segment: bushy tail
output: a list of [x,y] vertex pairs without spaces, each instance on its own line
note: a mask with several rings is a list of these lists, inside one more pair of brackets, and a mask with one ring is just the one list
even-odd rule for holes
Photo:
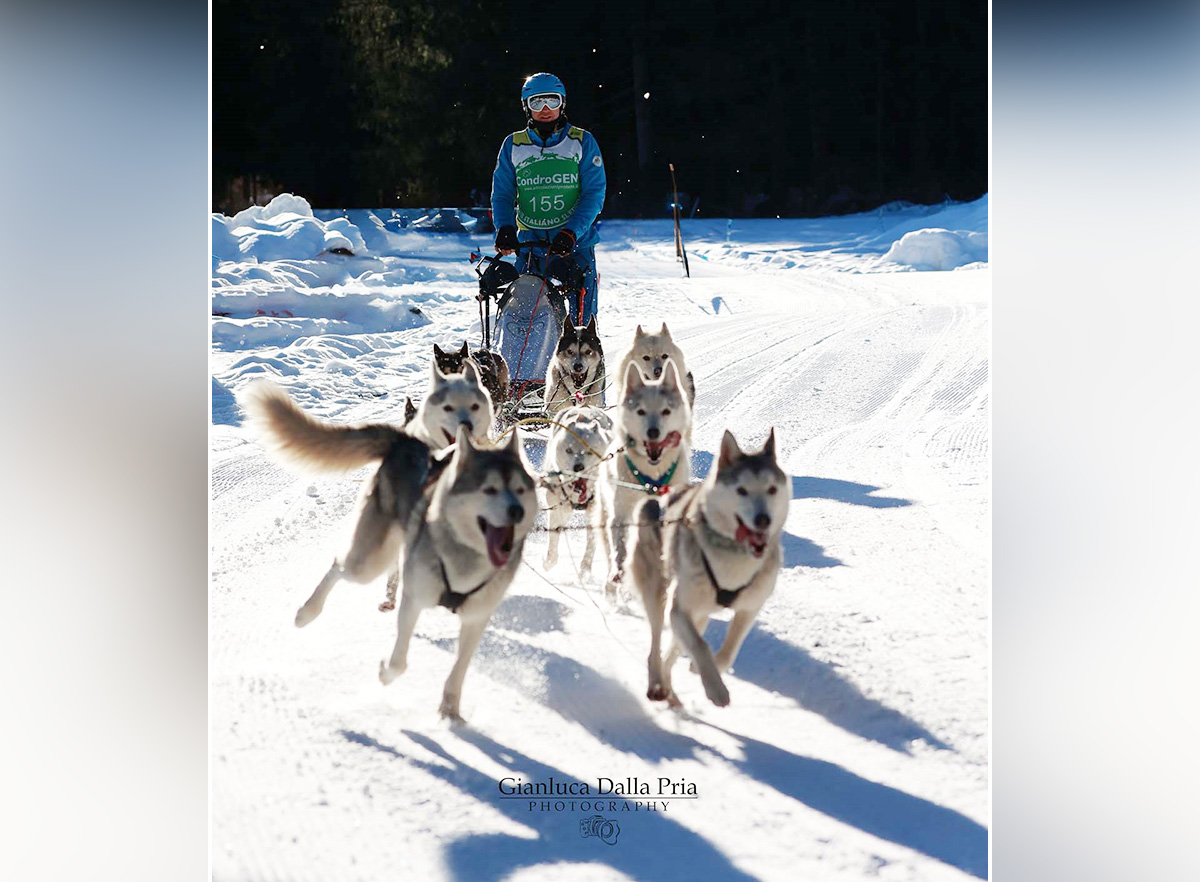
[[327,423],[308,415],[295,404],[281,387],[268,380],[258,380],[251,384],[238,396],[240,405],[247,416],[247,424],[262,445],[283,462],[303,471],[345,472],[383,459],[402,432],[386,424],[368,424],[356,426],[340,426]]
[[661,509],[658,499],[650,497],[636,509],[636,521],[637,527],[631,568],[633,576],[646,604],[648,614],[652,614],[652,606],[657,607],[657,616],[662,616],[661,604],[665,601],[666,584],[664,575]]

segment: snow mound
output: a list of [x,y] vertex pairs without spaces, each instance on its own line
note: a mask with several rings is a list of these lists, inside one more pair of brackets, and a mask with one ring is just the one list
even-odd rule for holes
[[950,270],[977,262],[986,262],[988,258],[987,232],[960,230],[953,231],[939,228],[926,228],[906,233],[890,247],[883,257],[884,261],[905,265],[917,270]]
[[316,218],[307,200],[292,194],[280,194],[265,206],[252,206],[229,218],[217,214],[213,215],[213,255],[218,261],[275,260],[291,259],[298,260],[312,259],[324,254],[346,252],[356,255],[365,254],[368,250],[361,232],[350,220],[340,217],[325,221]]

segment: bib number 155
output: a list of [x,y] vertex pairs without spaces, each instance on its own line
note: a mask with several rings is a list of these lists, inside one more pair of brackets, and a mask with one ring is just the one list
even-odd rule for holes
[[560,194],[552,197],[548,194],[539,196],[529,196],[529,210],[532,212],[543,211],[541,212],[554,211],[562,211],[566,206],[564,196]]

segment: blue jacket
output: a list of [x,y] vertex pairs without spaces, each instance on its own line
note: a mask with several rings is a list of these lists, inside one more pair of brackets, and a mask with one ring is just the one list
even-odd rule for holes
[[606,176],[599,148],[594,137],[587,131],[569,124],[543,140],[532,126],[506,137],[499,152],[493,178],[491,201],[494,225],[498,229],[504,225],[517,226],[515,206],[517,197],[516,171],[513,157],[515,149],[526,151],[536,149],[542,152],[566,146],[563,142],[568,138],[581,144],[582,152],[579,158],[580,197],[569,220],[559,228],[548,230],[520,230],[518,238],[522,241],[548,236],[552,238],[558,229],[568,228],[576,235],[576,247],[592,247],[599,238],[594,223],[603,206],[606,190]]

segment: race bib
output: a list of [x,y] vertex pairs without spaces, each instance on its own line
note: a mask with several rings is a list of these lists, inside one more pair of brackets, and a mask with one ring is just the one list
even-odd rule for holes
[[579,165],[577,159],[550,154],[532,156],[515,168],[518,198],[516,218],[519,226],[529,229],[549,230],[562,226],[571,216],[580,197]]

